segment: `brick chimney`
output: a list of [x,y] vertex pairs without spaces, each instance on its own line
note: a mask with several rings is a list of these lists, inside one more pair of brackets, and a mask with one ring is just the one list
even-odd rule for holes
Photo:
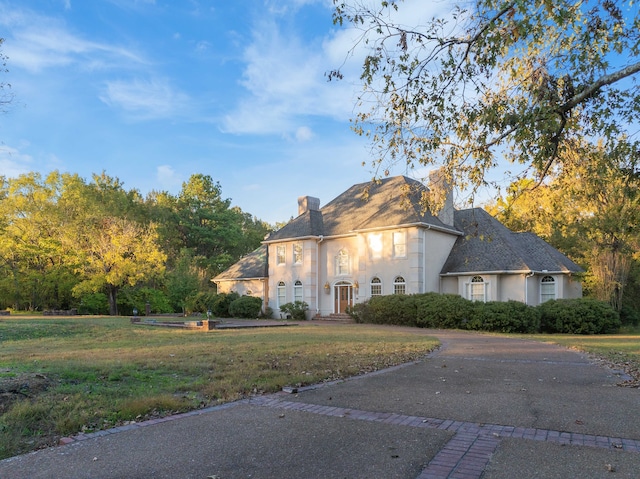
[[320,208],[320,199],[315,197],[307,196],[302,196],[298,198],[298,215],[302,215],[308,211],[318,211]]
[[430,190],[433,203],[441,209],[437,212],[437,216],[445,225],[454,226],[454,211],[452,187],[446,177],[444,170],[441,168],[431,172],[429,176],[430,182]]

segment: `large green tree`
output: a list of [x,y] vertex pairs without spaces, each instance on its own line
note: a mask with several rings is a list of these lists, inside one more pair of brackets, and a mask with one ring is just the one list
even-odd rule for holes
[[108,297],[110,314],[117,315],[117,293],[125,285],[134,286],[156,275],[161,275],[164,271],[166,256],[157,245],[157,235],[154,225],[141,225],[125,218],[104,217],[88,226],[80,236],[79,255],[81,261],[78,271],[82,273],[84,279],[73,289],[77,293],[105,291]]
[[[353,49],[366,48],[361,78],[365,89],[359,99],[354,127],[357,132],[370,137],[377,150],[374,165],[384,171],[389,163],[400,162],[410,167],[442,163],[450,181],[460,188],[476,188],[489,182],[488,172],[504,159],[529,168],[528,173],[539,182],[564,155],[573,141],[585,136],[603,138],[607,144],[629,140],[622,135],[636,130],[640,115],[640,89],[637,84],[640,67],[640,5],[634,0],[477,0],[466,2],[433,19],[414,15],[410,23],[397,21],[396,13],[406,7],[402,1],[386,0],[371,3],[358,0],[335,0],[334,22],[338,24],[351,24],[362,31]],[[426,12],[433,7],[433,2],[420,2]],[[341,78],[342,71],[330,71],[330,78]]]
[[61,193],[63,178],[56,171],[44,178],[38,173],[25,174],[13,179],[4,180],[0,185],[0,270],[0,295],[5,303],[15,308],[32,310],[68,308],[72,302],[71,289],[76,280],[70,260],[72,253],[61,238],[64,231],[65,217],[57,207],[57,200]]
[[182,235],[183,245],[192,251],[194,261],[201,273],[201,280],[207,284],[211,278],[225,269],[242,256],[256,248],[270,229],[268,225],[243,212],[238,207],[231,207],[231,199],[223,198],[221,184],[215,181],[208,175],[194,174],[183,185],[176,202],[176,211],[179,222],[178,229]]
[[488,207],[489,211],[515,231],[534,231],[587,267],[586,283],[587,291],[596,298],[610,302],[616,309],[621,310],[625,299],[636,307],[640,305],[630,301],[631,297],[624,294],[629,285],[637,293],[635,276],[629,274],[640,266],[640,153],[629,148],[624,142],[609,150],[603,142],[593,145],[584,142],[563,155],[561,163],[550,171],[547,179],[534,189],[535,179],[521,180],[512,184],[507,195]]
[[[120,180],[105,173],[95,174],[90,183],[75,174],[62,174],[56,171],[43,178],[39,173],[29,173],[10,180],[0,176],[0,307],[11,306],[20,309],[68,309],[77,305],[90,293],[106,294],[111,314],[117,314],[119,292],[128,305],[153,300],[155,307],[165,310],[168,306],[167,296],[179,308],[184,309],[186,298],[211,287],[211,277],[256,248],[270,229],[269,225],[231,205],[230,199],[222,199],[220,185],[205,175],[193,175],[177,197],[165,192],[152,192],[144,200],[136,190],[126,190]],[[139,288],[147,288],[141,296]]]
[[134,286],[161,276],[165,271],[166,254],[162,251],[158,242],[158,235],[155,224],[145,221],[144,206],[142,199],[136,190],[125,190],[122,182],[117,178],[109,176],[104,171],[101,175],[94,174],[91,183],[75,182],[67,187],[59,202],[61,209],[65,210],[70,220],[70,224],[65,233],[65,240],[75,245],[75,268],[82,280],[74,287],[74,293],[79,296],[88,292],[104,292],[108,296],[110,315],[118,314],[117,293],[125,286]]

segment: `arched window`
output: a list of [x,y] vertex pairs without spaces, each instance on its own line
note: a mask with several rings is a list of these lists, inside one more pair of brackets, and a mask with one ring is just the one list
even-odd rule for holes
[[286,286],[284,282],[280,280],[277,285],[277,304],[278,308],[282,305],[286,303]]
[[374,277],[371,279],[370,286],[370,296],[373,296],[382,295],[382,283],[379,277]]
[[547,275],[541,279],[540,290],[540,299],[541,303],[551,300],[556,299],[556,284],[555,279],[551,276]]
[[302,302],[303,300],[303,285],[301,281],[297,279],[294,284],[294,301],[298,301]]
[[486,288],[487,284],[484,280],[482,276],[474,276],[471,281],[469,285],[469,292],[468,297],[473,301],[479,301],[486,302]]
[[336,275],[345,275],[349,274],[349,254],[345,249],[341,249],[336,257]]
[[397,276],[394,280],[394,294],[406,294],[406,284],[405,279],[401,276]]

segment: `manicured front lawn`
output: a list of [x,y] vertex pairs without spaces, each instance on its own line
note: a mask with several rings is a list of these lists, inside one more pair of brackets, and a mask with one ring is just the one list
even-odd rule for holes
[[61,436],[102,429],[130,421],[136,421],[235,400],[249,395],[276,391],[287,385],[304,385],[356,375],[423,357],[438,344],[436,339],[420,334],[396,331],[391,328],[365,325],[306,325],[278,328],[199,332],[131,325],[129,318],[92,317],[80,318],[0,318],[0,459],[56,443]]

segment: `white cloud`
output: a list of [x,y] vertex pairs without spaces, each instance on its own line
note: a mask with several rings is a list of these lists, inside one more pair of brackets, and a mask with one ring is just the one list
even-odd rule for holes
[[305,126],[304,126],[297,128],[295,137],[298,142],[304,142],[309,141],[313,139],[314,135],[311,129]]
[[170,190],[176,187],[180,187],[183,181],[180,176],[171,165],[159,165],[156,170],[156,178],[160,186],[169,190]]
[[145,80],[135,79],[131,81],[115,81],[107,82],[106,87],[100,98],[104,103],[112,107],[121,109],[137,119],[147,119],[168,118],[184,113],[189,103],[189,96],[173,88],[166,79],[157,79]]
[[62,22],[52,17],[46,17],[32,11],[12,9],[0,5],[0,26],[4,26],[10,34],[5,34],[7,41],[5,45],[5,53],[10,56],[12,66],[23,68],[31,72],[39,72],[47,68],[64,67],[74,64],[84,69],[91,69],[113,67],[122,67],[128,65],[139,66],[146,63],[144,59],[130,49],[122,46],[99,42],[90,41],[70,32]]
[[1,174],[9,178],[15,178],[22,174],[25,174],[32,170],[33,164],[33,160],[31,156],[22,152],[16,148],[4,145],[0,145],[0,170]]
[[[223,130],[230,133],[275,134],[287,137],[298,137],[298,129],[302,119],[311,116],[319,116],[345,122],[353,116],[357,97],[361,90],[359,77],[366,52],[363,45],[356,45],[360,32],[352,27],[336,29],[323,37],[304,39],[279,20],[286,17],[291,22],[295,22],[295,14],[310,3],[322,3],[328,5],[326,19],[328,29],[331,24],[331,2],[316,0],[291,0],[287,2],[266,2],[267,9],[271,16],[263,17],[254,24],[251,40],[244,51],[243,59],[246,65],[240,82],[246,93],[238,102],[236,108],[225,116]],[[401,4],[398,12],[393,14],[393,21],[406,25],[417,25],[425,23],[434,16],[450,11],[451,7],[447,2],[425,2],[421,0],[408,0]],[[327,82],[326,73],[339,67],[345,75],[344,80]]]
[[295,134],[300,122],[298,118],[317,115],[342,120],[348,119],[351,112],[353,99],[351,86],[345,83],[327,82],[325,74],[332,66],[326,56],[321,39],[316,39],[306,45],[298,35],[283,32],[274,20],[266,20],[256,25],[251,42],[244,52],[244,58],[246,65],[241,82],[247,93],[239,102],[235,110],[229,113],[224,120],[224,131],[235,133],[278,134],[282,135]]

